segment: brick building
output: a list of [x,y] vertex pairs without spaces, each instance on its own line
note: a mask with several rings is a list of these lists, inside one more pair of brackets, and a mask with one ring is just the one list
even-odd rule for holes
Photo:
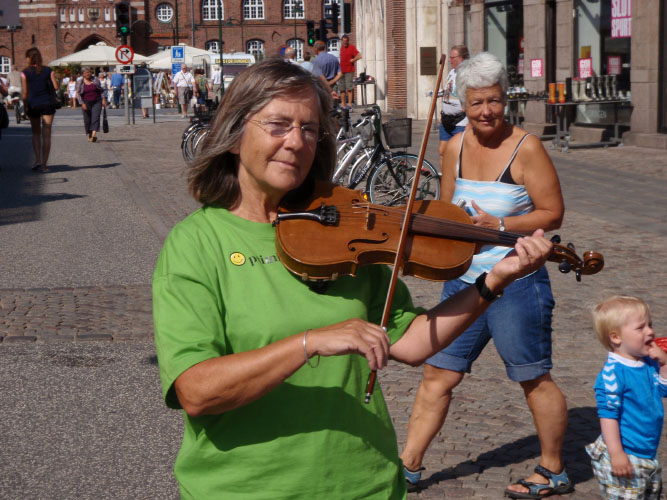
[[[320,20],[326,7],[336,0],[130,0],[133,33],[127,41],[140,55],[151,55],[164,47],[181,43],[218,52],[221,32],[224,52],[250,52],[260,58],[276,55],[285,44],[295,46],[299,58],[312,50],[307,46],[306,19]],[[45,62],[76,52],[98,42],[104,42],[112,47],[121,44],[116,35],[114,0],[5,0],[18,5],[18,22],[9,24],[14,28],[0,27],[0,73],[6,73],[14,59],[19,67],[23,67],[25,50],[36,45],[42,53]],[[337,50],[339,41],[337,36],[330,33],[328,43],[330,50]]]

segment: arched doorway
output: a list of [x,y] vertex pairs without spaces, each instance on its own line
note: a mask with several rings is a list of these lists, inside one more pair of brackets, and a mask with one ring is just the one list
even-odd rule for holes
[[74,52],[77,52],[86,49],[91,45],[95,45],[99,42],[103,42],[105,44],[109,46],[115,46],[110,41],[96,34],[94,34],[85,38],[77,44],[76,48],[75,48]]

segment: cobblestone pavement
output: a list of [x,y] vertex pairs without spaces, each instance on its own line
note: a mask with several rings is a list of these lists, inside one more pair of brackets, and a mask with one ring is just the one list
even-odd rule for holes
[[[197,207],[187,194],[179,145],[185,122],[170,116],[160,117],[160,124],[142,122],[126,127],[119,118],[112,122],[111,132],[94,145],[81,141],[77,115],[64,113],[56,118],[52,172],[43,176],[27,175],[29,135],[25,127],[13,127],[2,134],[0,193],[0,351],[17,343],[36,346],[58,342],[107,341],[144,341],[152,337],[150,271],[161,242],[173,224]],[[605,255],[605,269],[597,276],[584,276],[581,283],[549,266],[557,305],[554,317],[554,378],[568,397],[569,423],[564,452],[568,470],[578,489],[568,499],[599,499],[583,447],[599,434],[592,385],[606,355],[592,333],[588,311],[596,301],[614,292],[643,296],[652,306],[654,325],[659,335],[667,334],[667,304],[663,268],[667,255],[667,206],[664,201],[667,159],[662,151],[625,147],[550,153],[561,177],[567,210],[563,226],[558,232],[566,243],[572,241],[579,252],[592,248]],[[420,489],[409,494],[409,500],[444,498],[501,498],[506,484],[529,474],[539,459],[539,445],[520,387],[508,381],[493,346],[487,348],[457,391],[445,425],[428,450]],[[422,370],[392,363],[380,378],[402,447],[412,403]],[[406,278],[416,302],[427,307],[436,304],[442,285]],[[437,134],[431,132],[427,158],[437,165]],[[667,441],[663,438],[659,456],[667,464]],[[414,124],[415,145],[420,135],[421,121]],[[76,253],[77,247],[92,258],[90,263]],[[127,224],[132,227],[115,227],[114,218]],[[57,247],[57,252],[43,246],[44,240]],[[97,201],[94,207],[86,197],[94,194]],[[117,241],[126,251],[114,249]]]

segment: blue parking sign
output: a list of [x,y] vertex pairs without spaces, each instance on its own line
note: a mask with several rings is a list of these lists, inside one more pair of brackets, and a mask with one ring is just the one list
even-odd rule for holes
[[182,46],[172,46],[171,49],[171,57],[172,63],[183,62],[184,62],[184,47]]

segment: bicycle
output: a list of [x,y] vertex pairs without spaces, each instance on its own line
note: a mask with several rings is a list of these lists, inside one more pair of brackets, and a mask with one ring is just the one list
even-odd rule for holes
[[[354,189],[366,178],[366,186],[364,191],[370,202],[390,206],[401,205],[407,202],[418,162],[418,156],[407,152],[393,152],[391,148],[406,148],[411,146],[411,119],[396,119],[379,126],[381,113],[378,107],[373,106],[361,116],[372,118],[372,129],[375,147],[365,147],[352,167],[348,178],[347,187]],[[440,174],[425,158],[422,164],[417,191],[417,199],[440,199]]]
[[182,154],[185,161],[188,162],[192,161],[195,157],[199,148],[203,145],[204,141],[210,130],[210,122],[213,118],[216,107],[213,101],[207,101],[206,107],[198,107],[195,112],[195,116],[190,119],[191,123],[186,129],[183,134],[181,145]]
[[11,94],[9,101],[12,105],[15,111],[16,121],[17,125],[21,123],[22,119],[24,121],[26,120],[24,103],[19,93],[15,92]]

